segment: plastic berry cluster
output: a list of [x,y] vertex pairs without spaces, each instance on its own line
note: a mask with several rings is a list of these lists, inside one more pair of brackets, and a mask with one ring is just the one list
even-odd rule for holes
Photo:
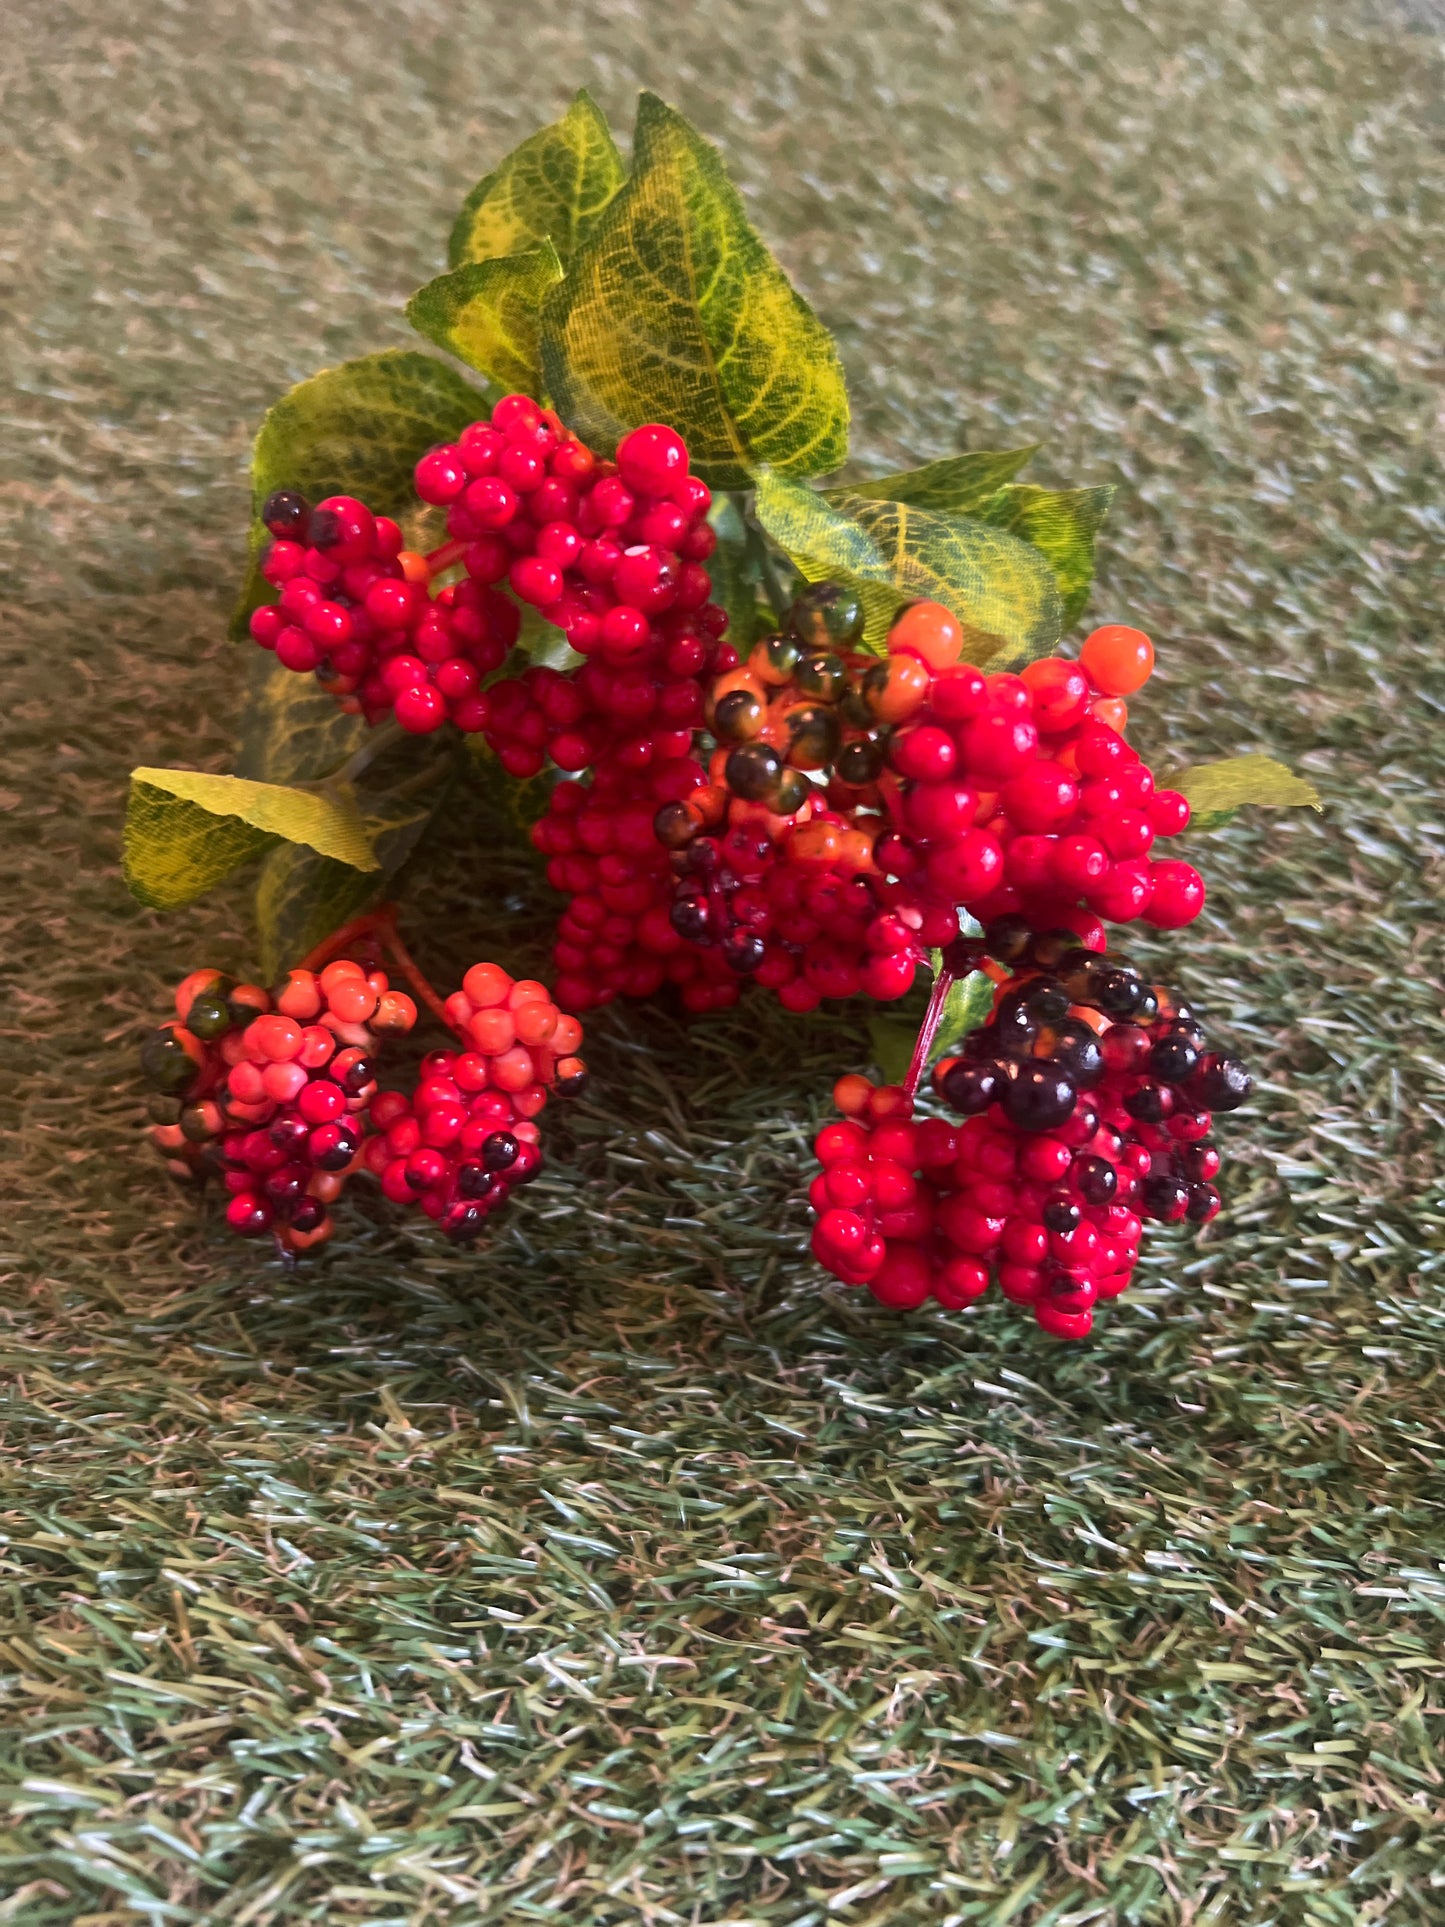
[[495,963],[481,963],[468,970],[461,991],[446,1000],[446,1015],[469,1048],[431,1052],[422,1060],[420,1080],[410,1099],[394,1092],[382,1093],[372,1103],[371,1120],[378,1133],[365,1147],[365,1163],[379,1177],[383,1194],[396,1203],[414,1202],[456,1242],[472,1240],[518,1185],[534,1177],[541,1166],[540,1135],[536,1122],[551,1089],[574,1096],[584,1088],[587,1072],[576,1052],[583,1036],[580,1022],[558,1009],[544,985],[533,980],[514,980]]
[[[671,427],[645,424],[602,461],[545,408],[517,394],[416,464],[418,507],[445,512],[447,541],[426,554],[406,549],[400,525],[344,495],[312,505],[289,489],[268,498],[263,573],[278,595],[250,618],[254,639],[373,724],[479,733],[513,778],[558,773],[531,837],[565,902],[554,950],[555,992],[479,964],[443,1006],[389,932],[405,972],[460,1044],[425,1057],[414,1092],[377,1092],[367,1051],[388,1020],[354,1015],[367,990],[417,1014],[378,972],[345,960],[292,974],[273,1006],[254,986],[201,987],[226,1017],[214,1047],[184,1021],[151,1040],[148,1062],[174,1104],[156,1138],[177,1173],[223,1171],[234,1228],[301,1250],[329,1234],[327,1206],[356,1169],[466,1241],[541,1164],[537,1118],[550,1090],[580,1087],[580,1024],[567,1013],[673,988],[690,1012],[726,1007],[753,981],[799,1014],[830,998],[899,999],[944,955],[907,1088],[843,1077],[835,1093],[844,1118],[820,1134],[814,1250],[831,1272],[893,1306],[971,1303],[992,1281],[1061,1337],[1086,1333],[1095,1303],[1128,1285],[1146,1219],[1207,1221],[1219,1207],[1210,1114],[1242,1102],[1250,1083],[1239,1063],[1210,1051],[1189,1009],[1105,950],[1105,921],[1179,929],[1201,911],[1205,886],[1191,865],[1160,852],[1191,814],[1126,741],[1127,700],[1153,672],[1150,639],[1123,624],[1094,630],[1079,654],[991,674],[965,661],[969,639],[949,609],[928,600],[902,608],[875,654],[858,596],[835,582],[811,585],[741,662],[710,590],[711,496]],[[999,983],[993,1016],[935,1074],[936,1096],[955,1116],[914,1117],[915,1087],[941,997],[959,972],[981,966]],[[512,666],[526,607],[559,630],[575,652],[571,667]],[[959,936],[965,915],[987,929],[981,946]]]
[[[620,716],[596,700],[607,684],[578,685],[563,675],[520,677],[482,688],[518,640],[522,605],[534,606],[580,654],[614,665],[645,660],[677,685],[706,669],[727,617],[710,601],[710,576],[702,565],[716,543],[707,519],[711,491],[690,473],[683,440],[661,424],[642,427],[623,440],[616,462],[601,462],[551,414],[523,395],[508,395],[450,444],[433,449],[418,462],[414,478],[420,502],[446,510],[448,542],[427,554],[406,550],[400,525],[351,497],[333,496],[312,507],[294,490],[272,493],[261,516],[273,539],[261,572],[280,594],[250,617],[251,635],[290,669],[315,673],[325,688],[374,723],[391,713],[406,730],[425,734],[450,721],[466,732],[483,732],[511,775],[531,776],[551,757],[561,769],[588,768],[620,727],[648,722],[662,734],[690,734],[702,711],[694,691],[677,703],[677,715]],[[460,567],[463,576],[432,593],[433,580]]]
[[471,1241],[517,1186],[536,1176],[542,1164],[538,1118],[552,1090],[573,1096],[585,1086],[581,1026],[534,980],[515,981],[494,963],[476,964],[444,1005],[421,979],[422,996],[464,1047],[427,1055],[413,1093],[378,1089],[376,1059],[382,1042],[409,1033],[418,1021],[417,1003],[370,963],[339,956],[319,967],[292,969],[274,994],[208,969],[192,972],[176,990],[176,1020],[156,1029],[142,1047],[140,1065],[153,1091],[151,1141],[177,1179],[202,1183],[218,1177],[228,1194],[227,1223],[244,1238],[271,1235],[287,1257],[305,1251],[333,1234],[330,1209],[353,1174],[369,1171],[392,1202],[416,1204],[457,1242]]
[[982,1297],[994,1277],[1007,1299],[1031,1307],[1038,1324],[1056,1336],[1078,1338],[1090,1331],[1095,1304],[1127,1289],[1147,1220],[1208,1222],[1220,1208],[1211,1115],[1243,1104],[1252,1084],[1239,1060],[1212,1051],[1192,1011],[1121,958],[1082,946],[1068,929],[1035,934],[1020,917],[992,925],[982,942],[955,945],[944,966],[953,973],[994,961],[999,983],[992,1016],[933,1073],[936,1093],[962,1124],[937,1115],[915,1120],[912,1093],[845,1076],[834,1091],[843,1119],[823,1127],[814,1147],[823,1169],[812,1185],[814,1253],[844,1283],[867,1286],[883,1304],[908,1309],[930,1297],[955,1310]]
[[673,926],[802,1012],[827,997],[897,998],[911,987],[917,965],[958,936],[958,908],[985,922],[1021,912],[1035,928],[1069,927],[1080,940],[1099,936],[1100,918],[1176,929],[1199,914],[1204,885],[1190,864],[1153,854],[1156,843],[1185,829],[1191,812],[1183,795],[1156,787],[1152,771],[1124,739],[1125,695],[1142,686],[1153,666],[1153,647],[1143,633],[1115,624],[1090,635],[1078,663],[1050,657],[1011,673],[986,674],[959,659],[965,636],[953,615],[938,603],[915,603],[895,622],[884,660],[858,653],[864,611],[848,591],[823,583],[799,598],[783,631],[758,642],[745,665],[714,680],[707,716],[716,739],[707,786],[660,809],[654,825],[675,870]]
[[190,972],[175,992],[176,1021],[156,1029],[141,1048],[142,1070],[155,1092],[151,1138],[174,1176],[190,1180],[218,1174],[230,1196],[226,1216],[232,1231],[250,1238],[272,1233],[289,1252],[304,1251],[332,1235],[331,1209],[360,1160],[367,1110],[377,1092],[375,1055],[379,1040],[411,1031],[419,1014],[412,997],[391,987],[385,974],[339,958],[320,971],[294,970],[274,997],[257,985],[235,982],[214,968]]

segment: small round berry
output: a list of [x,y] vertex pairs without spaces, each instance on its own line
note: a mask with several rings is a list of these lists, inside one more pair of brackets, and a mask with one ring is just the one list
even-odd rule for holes
[[1164,859],[1150,863],[1148,877],[1150,888],[1143,914],[1148,922],[1161,929],[1180,928],[1197,917],[1205,901],[1205,886],[1197,871],[1187,863],[1172,859]]
[[297,491],[283,488],[273,491],[265,500],[261,512],[261,522],[274,537],[298,543],[305,543],[310,509],[305,497]]
[[414,480],[417,494],[423,501],[436,506],[449,505],[461,496],[467,484],[468,475],[459,449],[452,445],[443,445],[430,451],[419,460],[416,466]]
[[243,1237],[257,1237],[265,1235],[271,1228],[274,1221],[274,1210],[266,1197],[255,1191],[247,1190],[232,1197],[226,1209],[227,1223],[234,1232]]
[[997,1063],[959,1059],[951,1064],[940,1081],[940,1096],[961,1116],[981,1115],[1000,1096],[1004,1080]]
[[1154,648],[1147,634],[1125,625],[1111,624],[1098,628],[1086,639],[1080,654],[1081,665],[1096,689],[1107,697],[1129,696],[1147,681],[1154,667]]
[[1081,721],[1087,709],[1091,693],[1088,677],[1078,664],[1059,658],[1045,658],[1029,664],[1022,669],[1020,676],[1031,697],[1034,717],[1040,728],[1046,734],[1062,733]]
[[498,400],[492,409],[491,422],[493,429],[512,440],[526,441],[535,437],[545,424],[541,408],[531,397],[520,393],[509,393]]
[[423,734],[437,730],[447,719],[447,703],[441,692],[429,683],[423,682],[404,687],[394,698],[394,711],[397,722],[410,733]]
[[769,744],[753,741],[733,750],[728,756],[725,768],[726,783],[736,796],[751,802],[765,802],[776,796],[783,771],[783,760]]
[[854,648],[862,639],[865,616],[861,601],[853,591],[838,583],[826,581],[812,584],[795,599],[786,617],[786,630],[807,651],[829,651]]
[[1043,1132],[1054,1130],[1073,1115],[1079,1090],[1074,1079],[1066,1070],[1049,1063],[1030,1060],[1020,1064],[1015,1075],[1004,1084],[999,1098],[1005,1115],[1018,1130]]
[[946,670],[959,662],[964,642],[962,626],[952,612],[939,602],[925,600],[914,603],[899,616],[889,631],[888,652],[904,651],[918,656],[932,671]]
[[659,422],[639,426],[621,439],[616,452],[617,467],[623,481],[629,488],[645,494],[667,495],[688,476],[689,457],[686,443],[674,430]]
[[1253,1081],[1244,1065],[1238,1058],[1210,1053],[1205,1056],[1185,1085],[1185,1097],[1200,1110],[1217,1111],[1233,1111],[1246,1102],[1253,1089]]

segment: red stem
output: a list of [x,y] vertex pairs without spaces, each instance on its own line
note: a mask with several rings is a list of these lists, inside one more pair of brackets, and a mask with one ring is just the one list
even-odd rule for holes
[[462,559],[468,546],[466,541],[456,540],[444,544],[425,554],[425,559],[430,574],[433,578],[446,569],[451,567]]
[[400,937],[396,922],[396,906],[390,903],[381,905],[350,920],[316,946],[297,968],[318,971],[326,963],[369,938],[386,950],[399,968],[417,997],[440,1023],[463,1042],[467,1041],[465,1033],[448,1015],[444,1002],[423,974]]
[[940,967],[934,982],[929,1002],[920,1027],[904,1085],[905,1092],[912,1099],[916,1094],[943,1016],[946,999],[955,979],[952,973],[945,967]]

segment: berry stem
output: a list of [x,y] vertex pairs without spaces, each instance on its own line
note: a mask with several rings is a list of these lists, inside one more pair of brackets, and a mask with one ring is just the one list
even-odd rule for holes
[[444,544],[424,555],[430,577],[434,579],[439,574],[462,560],[468,546],[467,541],[455,540]]
[[921,1023],[903,1088],[910,1099],[915,1096],[928,1062],[939,1027],[942,1021],[946,1001],[955,979],[954,974],[941,965],[935,978],[928,1005]]
[[464,1043],[468,1041],[464,1030],[450,1018],[442,1000],[421,971],[401,938],[396,925],[394,906],[384,906],[385,918],[380,931],[388,951],[406,978],[408,983],[419,999],[443,1025]]
[[745,516],[746,545],[757,565],[761,582],[774,615],[781,621],[788,615],[793,599],[782,583],[766,539],[756,522],[749,516]]
[[368,939],[385,948],[418,998],[441,1024],[465,1043],[465,1033],[448,1015],[443,1001],[422,972],[401,938],[397,926],[395,904],[385,903],[350,920],[314,947],[297,968],[318,971],[329,961]]

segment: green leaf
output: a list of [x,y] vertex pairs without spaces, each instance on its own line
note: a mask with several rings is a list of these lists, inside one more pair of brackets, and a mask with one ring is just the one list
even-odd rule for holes
[[1013,451],[977,451],[944,458],[915,469],[895,473],[824,492],[830,500],[843,494],[904,502],[941,513],[970,514],[1018,474],[1037,451],[1037,444]]
[[303,844],[356,870],[375,870],[379,863],[350,794],[326,795],[224,775],[141,767],[133,772],[123,843],[123,867],[127,883],[139,900],[155,908],[174,909],[195,899],[243,864],[279,841]]
[[1170,779],[1169,785],[1188,799],[1192,811],[1190,828],[1208,830],[1224,826],[1241,806],[1252,805],[1270,808],[1309,806],[1317,810],[1323,806],[1313,783],[1290,772],[1286,766],[1262,754],[1249,753],[1190,768]]
[[563,277],[563,266],[550,239],[535,247],[492,259],[469,262],[427,283],[413,295],[406,308],[407,318],[422,335],[458,357],[506,392],[543,393],[540,352],[540,312],[545,292]]
[[814,475],[836,468],[847,456],[848,403],[841,366],[831,338],[756,234],[714,148],[659,98],[644,93],[639,106],[632,175],[576,250],[565,280],[549,293],[543,309],[543,362],[547,387],[563,417],[590,443],[610,453],[625,431],[649,419],[665,420],[687,439],[695,469],[716,489],[746,489],[761,464],[789,474]]
[[747,527],[736,500],[727,495],[719,495],[709,516],[718,544],[707,564],[712,578],[712,598],[729,616],[727,640],[745,660],[758,636],[760,573],[749,541]]
[[1042,553],[1054,573],[1062,602],[1062,630],[1071,628],[1087,605],[1095,568],[1094,539],[1116,491],[1110,486],[1055,491],[1026,483],[1002,487],[993,497],[970,510],[970,517],[1018,537]]
[[907,1076],[917,1035],[917,1025],[878,1014],[870,1014],[868,1021],[868,1034],[873,1061],[885,1084],[901,1084]]
[[271,982],[342,924],[381,899],[434,820],[448,785],[439,782],[432,800],[419,804],[413,794],[373,797],[361,819],[376,854],[377,867],[368,874],[297,844],[283,844],[270,850],[260,868],[255,899],[263,981]]
[[621,187],[627,173],[604,116],[585,90],[578,92],[563,118],[528,138],[471,191],[456,220],[448,243],[451,267],[516,253],[550,240],[565,267],[580,242]]
[[270,653],[256,648],[248,659],[243,680],[241,733],[235,764],[236,775],[264,783],[296,784],[317,781],[340,768],[373,734],[362,717],[346,713],[310,676],[289,671]]
[[955,1048],[966,1035],[987,1021],[992,1012],[995,992],[994,982],[985,971],[976,970],[953,982],[948,989],[931,1059],[936,1058]]
[[313,501],[338,492],[356,494],[376,513],[395,515],[415,505],[413,472],[416,461],[430,446],[452,438],[481,412],[485,398],[452,367],[416,350],[387,350],[325,370],[294,387],[268,411],[256,439],[252,463],[253,510],[248,577],[233,619],[232,635],[244,637],[250,612],[273,594],[258,571],[268,538],[259,520],[260,507],[275,488],[295,488]]
[[1063,609],[1052,569],[1034,546],[975,520],[918,509],[908,504],[832,490],[826,497],[787,478],[768,473],[759,477],[756,499],[758,520],[809,580],[841,579],[855,586],[865,602],[867,646],[881,650],[894,613],[906,602],[928,597],[949,607],[964,626],[966,660],[995,669],[1009,667],[1047,652],[1062,631]]

